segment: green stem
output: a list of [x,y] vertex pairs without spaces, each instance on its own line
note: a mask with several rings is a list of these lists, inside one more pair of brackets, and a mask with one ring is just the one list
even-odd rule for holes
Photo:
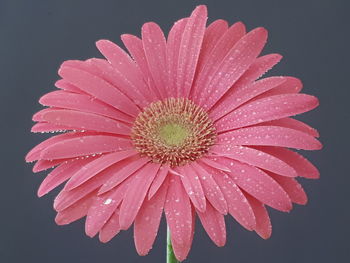
[[174,254],[172,245],[171,241],[170,230],[168,226],[167,229],[167,261],[165,262],[170,263],[179,263],[176,258]]

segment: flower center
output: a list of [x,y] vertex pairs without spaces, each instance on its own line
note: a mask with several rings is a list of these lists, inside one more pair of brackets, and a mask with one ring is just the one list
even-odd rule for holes
[[142,155],[150,157],[155,163],[166,163],[173,167],[186,164],[197,159],[207,152],[209,147],[213,145],[216,137],[216,133],[215,128],[207,113],[201,108],[188,99],[178,98],[170,98],[152,103],[139,114],[136,119],[133,126],[131,136],[135,147]]

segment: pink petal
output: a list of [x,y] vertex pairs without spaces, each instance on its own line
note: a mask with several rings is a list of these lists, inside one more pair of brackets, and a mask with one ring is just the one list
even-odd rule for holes
[[66,66],[63,65],[59,70],[59,75],[63,78],[70,82],[94,97],[106,103],[127,114],[131,116],[136,116],[139,112],[139,110],[135,104],[127,97],[121,92],[112,85],[104,80],[85,71],[80,69]]
[[166,41],[163,33],[160,27],[156,23],[151,22],[145,23],[142,27],[142,41],[148,65],[150,72],[158,91],[163,99],[167,97],[166,89],[167,81],[166,56]]
[[213,168],[226,172],[230,172],[230,169],[224,165],[218,162],[217,162],[215,158],[210,159],[210,158],[203,157],[200,159],[200,163],[201,162]]
[[235,219],[239,223],[248,230],[254,230],[256,223],[254,214],[252,209],[245,196],[238,186],[232,181],[228,175],[220,171],[213,169],[209,170],[213,175],[215,180],[220,187],[223,193],[227,203],[229,212]]
[[105,182],[104,183],[99,191],[99,194],[102,194],[110,190],[115,187],[121,183],[130,176],[137,171],[142,168],[145,164],[149,162],[149,158],[141,158],[137,157],[137,158],[131,161],[125,166],[115,173],[113,175],[110,179]]
[[131,150],[115,152],[106,154],[87,164],[83,166],[75,173],[73,175],[65,187],[67,191],[71,190],[79,186],[88,180],[108,167],[122,160],[137,154],[136,150],[131,149]]
[[161,186],[166,178],[169,172],[169,168],[171,168],[167,165],[162,165],[159,170],[156,176],[151,185],[149,190],[148,199],[150,199],[154,196]]
[[225,131],[252,125],[264,122],[296,115],[309,111],[315,108],[319,105],[318,99],[316,97],[304,94],[285,94],[281,95],[278,95],[265,98],[251,102],[240,107],[224,117],[216,123],[217,127],[220,127],[219,132]]
[[171,239],[173,246],[175,254],[178,260],[182,260],[186,258],[188,252],[192,242],[192,235],[194,230],[193,226],[192,217],[192,211],[190,200],[183,186],[179,177],[172,175],[170,178],[170,182],[168,190],[164,208],[167,222],[171,233]]
[[183,34],[180,46],[179,53],[178,67],[177,82],[177,87],[180,92],[178,94],[184,97],[188,96],[191,88],[202,43],[205,31],[205,26],[207,18],[207,11],[206,6],[202,5],[197,7],[192,13],[186,24]]
[[272,146],[276,146],[294,148],[308,150],[318,150],[322,148],[321,144],[318,140],[311,136],[305,133],[295,130],[287,128],[275,126],[257,126],[244,128],[224,133],[219,135],[217,141],[218,144],[243,145],[253,145]]
[[70,160],[71,159],[60,159],[56,160],[38,160],[33,167],[33,171],[34,173],[46,170],[52,168],[53,168],[58,165],[66,161]]
[[246,85],[235,85],[229,90],[230,95],[226,98],[226,94],[223,98],[219,105],[213,109],[210,113],[211,118],[216,121],[218,120],[235,109],[248,101],[253,98],[265,92],[278,86],[287,80],[283,77],[269,77],[250,83]]
[[123,201],[121,205],[120,212],[120,217],[119,221],[121,229],[125,230],[128,229],[133,222],[144,200],[150,185],[152,182],[160,167],[160,164],[150,163],[143,168],[136,172],[130,185],[128,188]]
[[256,219],[256,226],[255,230],[259,236],[260,236],[264,239],[268,239],[271,235],[272,229],[272,227],[268,213],[264,205],[260,202],[254,198],[250,196],[247,196],[247,197],[252,208],[253,208]]
[[[227,21],[220,19],[213,21],[207,28],[206,28],[202,44],[202,46],[200,54],[197,65],[197,72],[199,72],[203,69],[204,65],[208,62],[208,58],[214,48],[219,40],[224,34],[227,30],[228,29],[228,25]],[[192,89],[191,92],[193,91]]]
[[266,92],[255,98],[256,99],[260,99],[272,96],[284,94],[294,94],[298,93],[302,90],[303,86],[301,81],[298,79],[294,77],[283,77],[286,78],[286,81],[277,87]]
[[52,159],[71,158],[81,156],[87,156],[92,154],[96,154],[117,151],[129,149],[131,148],[131,144],[130,140],[113,136],[101,135],[97,135],[93,136],[83,136],[75,138],[63,140],[56,143],[50,145],[41,152],[40,158],[49,160]]
[[208,81],[210,81],[209,75],[210,76],[214,75],[219,68],[222,62],[232,48],[246,33],[244,23],[238,22],[231,26],[217,41],[217,43],[211,52],[211,53],[206,56],[202,67],[198,69],[198,79],[195,84],[194,88],[192,92],[193,96],[193,100],[201,100],[201,96],[203,96],[203,87],[205,87]]
[[226,229],[224,217],[223,215],[212,207],[210,203],[206,203],[206,211],[204,212],[197,211],[197,213],[203,226],[206,231],[208,235],[215,244],[220,247],[224,246],[226,242]]
[[211,108],[226,92],[250,66],[261,51],[267,39],[267,31],[262,28],[257,28],[247,34],[239,40],[225,57],[217,69],[215,73],[208,76],[208,80],[205,86],[203,86],[201,94],[197,103],[204,107],[207,110]]
[[151,199],[144,202],[135,219],[134,228],[134,236],[135,244],[137,252],[141,255],[147,255],[151,248],[157,235],[158,230],[164,205],[168,187],[168,182],[166,181],[161,187],[157,193]]
[[77,171],[84,165],[95,159],[93,158],[86,158],[88,159],[78,160],[74,160],[66,162],[63,163],[50,172],[43,181],[40,186],[38,190],[38,196],[40,197],[46,194],[67,180]]
[[[126,52],[117,45],[110,41],[106,40],[101,40],[96,43],[96,45],[99,50],[107,59],[110,62],[121,79],[123,79],[133,87],[134,87],[144,94],[144,91],[148,90],[147,86],[144,80],[142,72],[138,66],[139,60],[136,60],[137,64],[132,60]],[[134,53],[132,53],[135,59]]]
[[130,126],[122,122],[111,119],[110,118],[95,114],[72,110],[59,110],[53,109],[53,110],[45,112],[42,117],[44,121],[58,125],[67,126],[73,129],[78,129],[94,131],[111,133],[125,135],[129,135],[131,130]]
[[117,209],[124,197],[129,184],[128,181],[117,188],[112,190],[112,191],[103,195],[97,196],[88,211],[85,226],[85,231],[88,236],[93,237],[101,230],[108,220]]
[[273,173],[269,173],[269,174],[286,192],[289,196],[292,202],[293,202],[297,204],[305,205],[307,202],[307,196],[301,185],[300,185],[296,179],[292,178],[287,178]]
[[119,217],[119,210],[118,208],[109,219],[105,225],[104,225],[100,231],[99,236],[100,241],[104,243],[105,243],[109,242],[112,238],[120,232]]
[[[213,116],[217,116],[219,118],[232,110],[237,106],[230,107],[230,102],[235,104],[237,100],[239,101],[240,95],[239,94],[247,89],[247,87],[252,85],[254,81],[260,77],[269,70],[276,64],[281,60],[282,56],[278,54],[267,54],[269,55],[262,56],[258,58],[252,63],[248,69],[232,87],[228,91],[211,110]],[[249,89],[249,92],[243,92],[249,96],[251,89]]]
[[[125,34],[121,36],[121,38],[124,44],[142,72],[145,80],[150,82],[151,78],[151,74],[150,71],[148,67],[146,56],[144,51],[143,46],[142,40],[135,36],[133,35]],[[154,85],[152,85],[145,88],[140,89],[144,97],[148,98],[148,101],[152,101],[156,99],[160,99],[155,90],[152,89]]]
[[64,225],[69,224],[87,215],[87,213],[96,195],[96,193],[94,192],[86,196],[71,206],[57,213],[55,220],[55,222],[59,225]]
[[107,60],[103,59],[92,58],[85,62],[90,64],[95,69],[90,73],[98,75],[110,83],[116,88],[123,92],[126,95],[136,104],[142,107],[146,106],[150,102],[147,99],[148,96],[144,95],[146,87],[145,83],[142,83],[142,86],[137,86],[133,83],[117,70],[116,70],[114,66],[110,64]]
[[319,137],[319,134],[317,130],[302,122],[298,120],[291,118],[285,118],[276,120],[269,121],[264,123],[264,125],[279,126],[289,128],[303,132],[308,134],[314,137]]
[[256,198],[263,203],[272,207],[278,210],[286,212],[292,210],[292,204],[290,198],[281,186],[263,171],[255,167],[232,160],[224,158],[220,158],[220,161],[226,164],[226,165],[230,165],[231,171],[229,174],[236,184],[241,188]]
[[178,70],[179,54],[180,47],[183,34],[188,19],[185,18],[175,22],[168,35],[167,44],[167,59],[166,61],[167,65],[168,77],[167,94],[172,97],[176,97],[180,96],[179,91],[176,83]]
[[218,185],[213,178],[212,174],[210,174],[210,172],[205,169],[205,167],[200,164],[196,162],[192,162],[194,163],[191,163],[191,168],[196,172],[199,177],[206,197],[213,207],[222,214],[227,214],[228,210],[228,207],[225,199],[223,194]]
[[40,159],[40,153],[49,146],[54,144],[58,142],[65,141],[65,140],[85,136],[96,134],[97,133],[89,133],[91,132],[83,133],[70,132],[68,133],[62,134],[55,136],[52,137],[44,141],[37,145],[27,154],[25,158],[27,162],[31,162]]
[[56,87],[65,91],[67,91],[80,94],[85,94],[85,92],[84,92],[77,87],[63,79],[59,79],[61,80],[56,81],[55,85]]
[[299,176],[312,179],[316,179],[319,178],[319,172],[316,167],[305,158],[301,155],[295,152],[288,149],[277,147],[259,147],[256,149],[258,149],[276,157],[280,159],[295,169],[298,175]]
[[[31,129],[31,132],[36,133],[40,132],[41,133],[53,133],[69,131],[77,131],[77,130],[67,126],[59,125],[54,124],[45,122],[38,122],[40,123],[36,123]],[[81,132],[84,130],[79,129],[80,133]]]
[[239,146],[222,145],[218,144],[220,145],[215,145],[211,147],[210,151],[217,153],[222,156],[223,156],[243,162],[278,174],[291,177],[297,177],[297,172],[289,165],[273,155],[270,155],[263,151],[259,151],[259,150],[247,147]]
[[193,169],[191,169],[189,165],[185,165],[177,168],[178,172],[182,175],[181,180],[186,191],[194,206],[200,211],[204,212],[206,207],[206,200],[201,183],[199,177]]
[[91,96],[83,94],[77,94],[69,92],[63,91],[55,91],[47,94],[40,98],[39,102],[43,105],[48,106],[69,109],[92,113],[100,115],[130,123],[133,122],[132,118],[126,115],[112,107],[96,99],[93,99]]
[[72,190],[68,191],[64,189],[59,193],[55,199],[54,203],[54,207],[56,211],[61,211],[75,203],[82,198],[93,191],[97,189],[116,172],[126,165],[131,161],[127,159],[117,163],[117,164],[111,166],[100,173],[86,182],[82,185]]

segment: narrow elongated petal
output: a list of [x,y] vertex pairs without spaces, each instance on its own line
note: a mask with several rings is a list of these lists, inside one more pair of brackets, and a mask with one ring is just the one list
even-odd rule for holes
[[312,179],[316,179],[319,178],[319,172],[317,168],[310,162],[300,154],[288,149],[286,149],[279,147],[265,147],[261,146],[259,147],[255,147],[258,149],[276,157],[282,160],[288,164],[295,169],[298,175],[299,176]]
[[291,200],[287,194],[281,186],[268,175],[264,172],[256,167],[241,163],[237,161],[231,160],[225,158],[221,158],[220,161],[226,163],[226,165],[230,165],[231,171],[229,174],[235,183],[240,187],[263,203],[268,205],[278,210],[286,212],[291,210],[292,206]]
[[[228,29],[228,25],[227,21],[220,19],[213,21],[207,28],[206,28],[202,44],[202,46],[200,54],[197,65],[197,72],[200,72],[205,64],[207,63],[209,55],[210,55],[213,49],[219,40],[222,36],[227,30]],[[190,91],[193,92],[193,89]]]
[[[248,87],[252,85],[254,81],[260,77],[269,70],[276,64],[281,60],[282,56],[278,54],[270,54],[263,56],[259,57],[252,63],[248,69],[232,87],[226,93],[211,110],[211,114],[217,118],[218,118],[233,110],[236,106],[234,105],[230,108],[230,102],[235,104],[238,100],[239,103],[239,93],[243,92]],[[254,90],[250,90],[253,92],[254,94]]]
[[307,202],[307,196],[301,185],[300,185],[296,179],[292,178],[287,178],[273,173],[269,173],[269,176],[271,176],[286,192],[289,196],[292,202],[298,204],[305,205]]
[[86,196],[81,199],[77,202],[71,206],[57,213],[57,214],[55,218],[55,222],[59,225],[64,225],[69,224],[87,215],[87,213],[96,196],[96,193],[92,192]]
[[213,75],[208,76],[209,79],[207,84],[202,89],[202,100],[196,101],[207,110],[211,108],[226,92],[239,78],[248,68],[261,51],[267,39],[267,31],[262,28],[257,28],[247,34],[236,43],[236,44],[225,57],[222,62]]
[[78,160],[74,160],[64,163],[63,163],[56,168],[47,175],[41,184],[38,190],[38,196],[40,197],[46,194],[67,180],[72,177],[73,174],[77,171],[83,166],[95,159],[93,158],[86,158],[88,159]]
[[283,161],[273,155],[270,155],[263,151],[258,150],[253,148],[241,146],[219,145],[214,145],[211,149],[211,151],[223,156],[240,161],[272,172],[286,176],[293,177],[297,177],[297,173],[293,168]]
[[147,85],[144,80],[143,75],[140,69],[137,64],[133,61],[125,51],[118,46],[112,42],[107,40],[101,40],[96,42],[96,46],[112,65],[116,73],[119,75],[120,79],[124,81],[124,83],[129,83],[129,87],[136,87],[134,88],[143,92],[148,90]]
[[112,133],[124,135],[129,135],[131,130],[130,126],[122,122],[105,117],[100,115],[78,111],[72,110],[58,110],[54,110],[46,111],[42,116],[43,121],[59,125],[71,127],[73,129],[77,129],[94,131]]
[[304,94],[283,94],[260,99],[244,105],[241,107],[235,110],[217,122],[217,124],[220,128],[220,132],[224,131],[252,125],[264,122],[296,115],[313,109],[319,105],[318,101],[316,97]]
[[115,236],[120,232],[119,217],[119,209],[117,209],[109,219],[105,225],[104,225],[100,231],[99,236],[100,241],[104,243],[106,243],[108,242]]
[[228,175],[222,172],[211,170],[211,172],[214,176],[215,180],[220,187],[222,191],[227,202],[229,212],[232,217],[244,227],[248,230],[252,230],[255,228],[256,222],[255,216],[251,207],[242,191],[240,189],[233,181]]
[[168,182],[166,181],[157,192],[151,199],[144,202],[142,206],[135,219],[134,228],[134,235],[135,245],[137,250],[140,255],[146,255],[152,247],[157,234],[163,210],[168,187]]
[[201,47],[205,31],[205,26],[207,18],[207,11],[206,7],[202,5],[197,7],[192,13],[186,24],[182,38],[180,46],[179,53],[177,81],[177,87],[179,91],[180,89],[179,95],[184,97],[188,96],[191,88]]
[[226,228],[225,223],[224,216],[212,207],[210,203],[206,203],[206,211],[204,212],[197,211],[197,213],[204,228],[209,236],[216,245],[220,247],[225,245],[226,241]]
[[169,172],[169,168],[171,168],[167,165],[162,165],[159,170],[149,190],[148,199],[151,199],[163,184],[165,179],[167,178]]
[[264,239],[268,239],[271,235],[272,231],[272,227],[270,219],[267,211],[265,207],[262,203],[251,196],[247,196],[247,197],[256,217],[256,226],[255,230],[259,236],[260,236]]
[[145,164],[149,162],[149,159],[145,158],[137,158],[137,159],[130,161],[127,165],[123,167],[118,171],[113,174],[110,179],[105,182],[99,191],[99,194],[102,194],[110,190],[115,187],[121,183],[134,173],[144,166]]
[[93,237],[97,234],[116,210],[122,201],[125,195],[130,182],[124,184],[108,193],[96,197],[89,210],[87,216],[85,226],[85,231],[88,236]]
[[192,226],[192,211],[190,200],[178,176],[172,175],[169,179],[170,184],[168,190],[164,208],[165,210],[166,220],[170,230],[171,234],[171,238],[174,248],[176,255],[179,260],[183,260],[186,256],[188,252],[188,247],[190,247],[192,240],[192,234],[194,230]]
[[177,81],[179,54],[180,47],[183,34],[188,19],[184,18],[176,22],[171,29],[168,36],[167,43],[167,61],[166,59],[167,65],[168,76],[167,93],[170,96],[176,97],[180,96],[176,81]]
[[179,172],[182,176],[181,175],[181,180],[186,191],[194,206],[200,211],[204,212],[205,210],[206,201],[202,186],[199,178],[197,174],[187,165],[180,168],[179,166],[178,170]]
[[136,116],[138,114],[139,110],[135,104],[127,97],[121,92],[112,85],[104,80],[89,73],[80,69],[75,68],[66,66],[62,66],[59,71],[60,76],[89,94],[125,113],[132,116]]
[[222,61],[232,48],[238,41],[238,40],[244,36],[246,32],[244,24],[240,22],[233,24],[217,41],[217,44],[213,47],[212,51],[203,59],[203,64],[198,70],[198,81],[196,81],[195,85],[192,92],[193,96],[193,100],[200,100],[200,96],[204,94],[202,92],[204,87],[210,79],[207,77],[213,75],[217,71],[220,66]]
[[206,198],[211,204],[214,208],[222,214],[227,214],[228,210],[228,206],[225,199],[223,194],[220,188],[216,182],[213,178],[212,174],[205,169],[206,168],[196,162],[191,163],[191,167],[197,174],[201,182]]
[[131,161],[128,159],[120,162],[106,169],[96,176],[92,178],[82,185],[69,191],[64,189],[59,193],[55,199],[54,203],[54,207],[56,211],[61,211],[68,207],[72,205],[85,196],[99,188],[106,181],[117,171],[122,167],[126,165]]
[[308,150],[318,150],[322,148],[322,146],[320,142],[312,136],[302,132],[293,129],[281,127],[273,126],[256,126],[254,127],[249,127],[224,133],[218,136],[218,144],[245,145],[277,146]]
[[35,161],[39,159],[40,159],[40,155],[42,151],[51,145],[53,145],[56,143],[64,141],[69,139],[78,138],[86,136],[96,135],[96,133],[92,132],[82,133],[72,132],[68,132],[70,133],[66,133],[54,136],[42,142],[34,147],[26,156],[26,161],[29,162]]
[[319,137],[319,135],[318,131],[305,123],[295,119],[291,118],[284,118],[282,119],[274,120],[263,123],[263,125],[274,126],[279,126],[296,130],[306,133],[314,137]]
[[148,65],[150,72],[158,91],[163,99],[167,97],[166,89],[167,82],[166,59],[166,41],[163,32],[157,24],[151,22],[143,25],[142,30],[142,41]]
[[129,116],[102,102],[87,95],[83,94],[79,94],[63,91],[58,90],[49,93],[40,98],[39,102],[43,105],[48,106],[75,110],[92,113],[108,117],[114,119],[121,120],[125,122],[132,123],[132,118]]
[[[150,84],[151,80],[151,75],[144,50],[142,40],[139,38],[133,35],[127,34],[122,34],[121,38],[124,44],[128,50],[134,60],[141,71],[144,79],[146,83]],[[154,85],[146,85],[146,87],[141,89],[140,90],[144,97],[148,99],[148,101],[152,101],[156,98],[160,99],[160,97],[154,89],[153,91]]]
[[125,230],[128,229],[133,222],[139,210],[146,195],[150,185],[158,171],[160,166],[159,164],[149,163],[142,169],[135,173],[129,187],[128,188],[123,201],[121,205],[120,212],[120,217],[119,221],[121,229]]
[[79,94],[85,94],[86,96],[86,93],[82,90],[65,80],[63,79],[61,79],[57,81],[56,80],[55,85],[56,87],[62,90],[71,92]]
[[124,159],[137,154],[137,151],[133,150],[122,151],[106,154],[97,159],[92,161],[85,165],[81,167],[81,169],[75,173],[73,175],[67,184],[65,188],[69,191],[82,184],[94,176],[108,167]]
[[97,135],[95,136],[86,136],[78,137],[70,139],[63,140],[53,144],[44,149],[41,153],[40,158],[49,160],[52,159],[71,158],[81,156],[87,156],[92,154],[96,154],[117,151],[129,149],[131,148],[131,144],[129,140],[113,136],[101,135]]

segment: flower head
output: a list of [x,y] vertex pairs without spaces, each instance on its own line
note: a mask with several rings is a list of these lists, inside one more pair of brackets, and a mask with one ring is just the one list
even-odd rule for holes
[[185,259],[191,246],[194,230],[194,220],[197,215],[211,239],[219,246],[223,246],[226,240],[225,215],[229,214],[248,230],[255,231],[264,239],[271,235],[271,224],[265,205],[281,211],[292,210],[292,203],[305,204],[308,200],[296,177],[318,178],[319,174],[316,168],[298,153],[289,149],[317,150],[321,148],[316,129],[290,117],[311,110],[319,105],[316,97],[300,93],[302,85],[298,79],[291,77],[260,77],[282,59],[277,53],[259,56],[267,40],[267,30],[259,27],[247,33],[245,27],[240,21],[229,27],[225,20],[217,20],[206,27],[207,11],[205,6],[198,6],[189,17],[176,21],[166,38],[158,25],[152,22],[142,26],[142,38],[130,35],[121,35],[129,54],[111,41],[103,40],[96,42],[105,59],[94,58],[84,61],[72,60],[64,62],[58,71],[62,79],[56,82],[57,90],[43,96],[39,102],[48,107],[35,114],[32,132],[63,132],[42,142],[29,152],[26,158],[28,162],[37,161],[33,169],[37,172],[53,167],[39,188],[38,195],[42,196],[62,184],[67,182],[53,203],[57,213],[56,222],[62,226],[86,216],[86,234],[92,237],[98,234],[101,242],[107,242],[121,230],[127,230],[133,223],[136,248],[140,256],[148,253],[156,237],[161,217],[164,211],[170,231],[175,254],[179,260]]

